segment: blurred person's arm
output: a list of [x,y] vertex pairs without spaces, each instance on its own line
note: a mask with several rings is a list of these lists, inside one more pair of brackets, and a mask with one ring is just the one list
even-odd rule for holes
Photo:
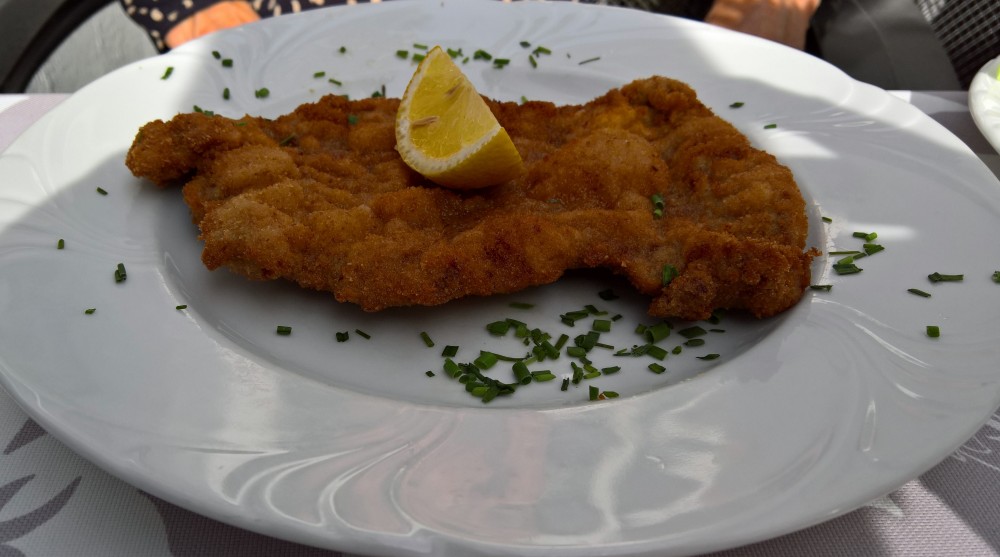
[[170,29],[164,38],[168,47],[175,48],[186,42],[218,30],[234,27],[259,20],[259,16],[249,3],[245,1],[223,1],[202,9],[189,16]]
[[820,0],[715,0],[705,20],[706,22],[779,42],[800,49],[804,49],[810,20],[820,4]]

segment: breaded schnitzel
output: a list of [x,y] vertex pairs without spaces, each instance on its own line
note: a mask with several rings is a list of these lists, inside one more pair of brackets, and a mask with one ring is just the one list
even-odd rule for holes
[[[210,270],[223,266],[253,279],[288,279],[372,311],[396,306],[441,304],[460,297],[512,292],[557,280],[567,269],[603,267],[626,277],[641,293],[651,296],[650,315],[704,320],[717,308],[744,309],[759,317],[772,316],[794,305],[810,282],[811,251],[805,251],[807,224],[804,202],[790,171],[703,105],[689,86],[657,76],[632,83],[581,106],[557,106],[546,102],[488,103],[512,138],[528,169],[521,178],[484,190],[461,192],[440,188],[409,169],[395,151],[394,122],[398,99],[350,100],[330,95],[274,120],[250,117],[234,120],[197,112],[143,125],[126,158],[131,172],[162,186],[185,181],[183,192],[204,242],[203,261]],[[665,265],[678,271],[665,285]],[[662,215],[654,214],[654,201],[662,197]]]

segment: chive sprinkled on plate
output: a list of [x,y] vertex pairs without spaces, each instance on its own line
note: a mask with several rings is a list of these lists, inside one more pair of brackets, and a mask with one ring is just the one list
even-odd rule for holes
[[188,305],[184,304],[180,304],[182,305],[176,305],[175,308],[177,310],[184,310],[188,308]]
[[276,334],[284,336],[290,335],[292,331],[292,327],[284,325],[277,325],[276,328]]
[[339,343],[345,342],[349,340],[350,335],[348,331],[341,332],[335,332],[335,340]]
[[355,329],[355,333],[359,336],[367,340],[371,339],[371,335],[364,331],[360,329]]
[[221,65],[224,67],[229,68],[233,67],[233,60],[230,58],[226,58],[221,60]]
[[926,328],[926,335],[931,338],[940,338],[940,330],[939,326],[933,325],[927,325]]
[[422,331],[419,335],[424,344],[428,347],[433,347],[435,344],[427,332]]
[[115,270],[114,274],[115,282],[118,283],[125,281],[127,277],[126,269],[123,263],[118,263]]
[[95,313],[96,312],[96,308],[88,308],[84,310],[84,314],[89,315],[91,315]]
[[62,250],[65,248],[65,240],[60,238],[57,242],[57,249]]
[[809,289],[820,291],[824,291],[828,292],[832,290],[833,285],[829,284],[813,284],[815,285],[810,285]]
[[593,57],[579,62],[578,65],[583,65],[598,61],[601,59],[598,55],[598,57]]
[[964,280],[964,274],[944,274],[937,272],[935,272],[928,275],[928,279],[933,283],[942,282],[959,282]]
[[96,189],[96,191],[98,194],[106,196],[109,193],[103,188],[98,186]]
[[917,296],[928,298],[931,297],[931,294],[919,289],[915,288],[911,288],[906,291]]
[[773,123],[771,123],[764,126],[764,129],[773,129],[777,128],[777,124]]
[[270,92],[268,88],[264,87],[259,89],[255,90],[254,94],[256,98],[267,98],[270,94]]
[[174,70],[174,66],[168,66],[161,77],[161,80],[167,80],[172,74]]
[[738,101],[731,103],[728,108],[737,109],[742,107],[746,104],[745,103],[741,101]]

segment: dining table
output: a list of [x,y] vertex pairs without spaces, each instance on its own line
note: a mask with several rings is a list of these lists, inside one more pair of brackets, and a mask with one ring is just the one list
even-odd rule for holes
[[[4,390],[0,394],[0,556],[235,556],[246,557],[283,555],[332,557],[345,554],[274,538],[211,519],[166,501],[129,484],[86,460],[44,430]],[[1000,555],[1000,414],[998,410],[960,448],[924,474],[857,508],[830,520],[793,533],[716,553],[720,557],[831,555],[960,557]],[[965,91],[893,91],[889,92],[924,112],[962,140],[996,176],[1000,176],[1000,156],[977,128],[971,116]],[[69,97],[62,94],[0,94],[0,153],[10,146],[24,130]],[[0,188],[15,188],[18,184],[0,183]]]

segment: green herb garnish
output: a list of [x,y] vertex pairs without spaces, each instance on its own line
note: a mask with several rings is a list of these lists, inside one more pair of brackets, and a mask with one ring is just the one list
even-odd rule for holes
[[943,282],[956,282],[964,280],[964,274],[942,274],[938,272],[935,272],[927,276],[932,283]]
[[278,325],[276,328],[276,333],[279,335],[286,336],[290,335],[292,331],[292,326]]

